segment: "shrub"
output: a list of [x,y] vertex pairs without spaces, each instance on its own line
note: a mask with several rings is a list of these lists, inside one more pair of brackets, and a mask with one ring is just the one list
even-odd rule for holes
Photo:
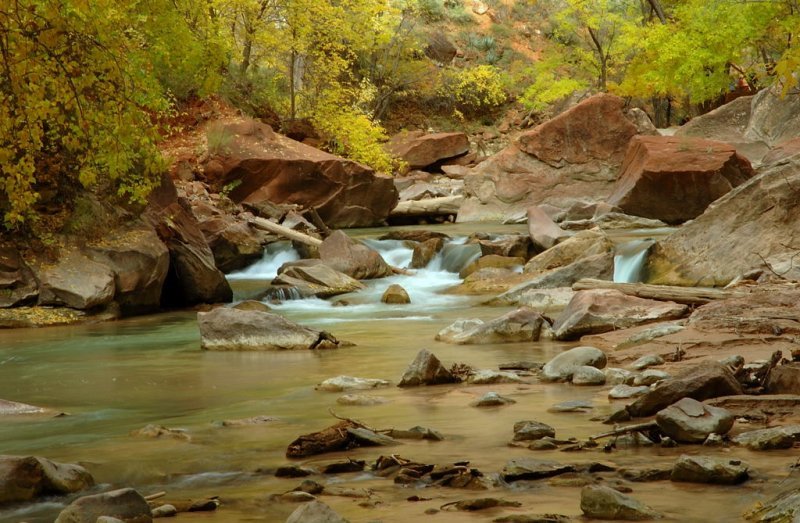
[[481,65],[476,67],[451,72],[445,79],[442,91],[451,96],[458,110],[467,113],[479,113],[501,105],[507,100],[507,94],[505,90],[503,77],[497,68],[489,65]]

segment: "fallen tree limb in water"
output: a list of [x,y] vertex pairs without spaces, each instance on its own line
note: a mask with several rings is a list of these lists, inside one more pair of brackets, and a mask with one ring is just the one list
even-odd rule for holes
[[625,294],[653,300],[666,301],[672,301],[678,303],[691,305],[708,303],[712,301],[744,296],[746,293],[730,290],[711,288],[687,287],[660,285],[653,285],[641,283],[619,283],[610,281],[593,279],[582,279],[573,284],[572,289],[577,291],[582,290],[609,289],[619,290]]
[[422,216],[445,215],[457,214],[464,199],[460,194],[455,196],[449,196],[419,200],[413,200],[401,201],[397,205],[390,213],[390,217],[405,216]]
[[281,236],[285,238],[315,247],[321,246],[322,240],[299,232],[288,228],[260,217],[255,217],[248,221],[250,222],[253,226]]
[[596,435],[589,438],[590,441],[594,441],[598,439],[617,436],[635,432],[647,431],[658,428],[656,421],[651,421],[651,422],[629,425],[615,429],[611,431]]

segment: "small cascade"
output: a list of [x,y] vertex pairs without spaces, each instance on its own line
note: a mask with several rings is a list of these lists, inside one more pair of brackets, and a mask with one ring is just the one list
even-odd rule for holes
[[363,243],[380,254],[387,263],[395,267],[405,268],[409,266],[413,255],[413,249],[407,245],[403,240],[387,240],[365,239]]
[[614,272],[613,281],[619,283],[637,283],[641,281],[643,267],[646,260],[649,248],[656,241],[649,238],[647,239],[638,239],[617,245],[614,260]]
[[230,280],[273,280],[277,275],[277,271],[284,263],[300,259],[300,256],[292,246],[291,242],[282,241],[269,244],[263,254],[261,260],[242,270],[231,273],[226,276]]
[[480,245],[474,244],[464,244],[465,238],[460,238],[444,245],[440,253],[432,260],[427,268],[432,271],[444,271],[454,273],[458,273],[465,267],[480,257],[481,253]]
[[292,287],[283,286],[279,287],[269,287],[260,297],[260,301],[271,302],[275,301],[280,302],[290,300],[298,300],[303,299],[303,297],[297,288],[292,286]]

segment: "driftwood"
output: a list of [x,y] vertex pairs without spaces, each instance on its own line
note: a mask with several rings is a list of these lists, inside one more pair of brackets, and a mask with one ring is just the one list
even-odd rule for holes
[[598,439],[617,436],[635,432],[647,431],[658,428],[657,422],[652,421],[650,422],[629,425],[617,428],[611,431],[596,435],[589,438],[590,441],[594,441]]
[[321,431],[300,436],[289,445],[286,452],[287,458],[298,458],[349,449],[353,446],[354,439],[347,429],[358,428],[360,425],[348,420],[342,421]]
[[460,208],[464,198],[460,195],[449,196],[419,200],[413,200],[401,201],[397,205],[390,213],[390,217],[407,216],[423,216],[446,215],[457,214]]
[[317,247],[322,244],[322,240],[313,237],[288,228],[260,217],[254,217],[248,222],[255,227],[281,236],[290,240],[296,241],[313,247]]
[[619,290],[625,294],[653,300],[668,301],[684,304],[704,304],[712,301],[742,296],[746,293],[722,289],[712,288],[686,287],[659,285],[654,285],[639,283],[620,283],[602,280],[590,279],[582,279],[573,284],[572,289],[577,291],[582,290],[607,289]]

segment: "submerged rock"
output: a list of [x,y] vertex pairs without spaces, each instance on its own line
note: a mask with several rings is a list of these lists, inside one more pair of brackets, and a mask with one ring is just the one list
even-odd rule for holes
[[149,505],[142,495],[132,488],[124,488],[94,495],[81,497],[75,500],[61,512],[56,520],[56,523],[93,523],[103,516],[116,518],[125,522],[138,523],[152,523],[152,513]]
[[615,385],[609,392],[607,396],[611,399],[628,399],[640,396],[650,391],[649,386],[631,386],[624,384]]
[[581,509],[586,517],[599,519],[614,520],[637,521],[655,519],[659,517],[658,513],[642,503],[611,488],[598,485],[591,485],[583,488],[581,492]]
[[410,365],[403,375],[398,386],[401,387],[408,387],[424,385],[433,385],[451,383],[456,383],[461,380],[455,376],[446,368],[442,364],[433,354],[426,349],[422,349],[418,353],[414,360]]
[[88,471],[79,465],[54,462],[41,457],[27,456],[0,455],[0,504],[16,502],[29,501],[44,495],[61,495],[81,491],[94,485],[94,479]]
[[470,403],[470,406],[477,407],[491,407],[515,404],[516,400],[502,396],[496,392],[488,392],[474,402]]
[[337,403],[342,405],[359,406],[370,406],[384,404],[389,402],[389,400],[385,398],[360,394],[346,394],[337,398]]
[[318,390],[330,392],[339,392],[347,390],[365,390],[389,386],[391,382],[380,379],[362,378],[342,375],[332,378],[326,379],[315,387]]
[[321,298],[326,298],[363,289],[364,285],[357,280],[316,260],[317,263],[309,264],[292,263],[286,264],[279,269],[279,273],[271,284],[278,286],[287,286],[297,289],[301,296],[306,297],[315,296]]
[[735,485],[746,481],[749,477],[749,466],[741,461],[700,456],[681,455],[673,467],[670,479],[675,482],[705,483],[710,484]]
[[520,376],[513,372],[503,371],[496,371],[489,369],[481,369],[471,373],[468,379],[469,383],[478,385],[479,384],[515,383],[524,383],[524,380]]

